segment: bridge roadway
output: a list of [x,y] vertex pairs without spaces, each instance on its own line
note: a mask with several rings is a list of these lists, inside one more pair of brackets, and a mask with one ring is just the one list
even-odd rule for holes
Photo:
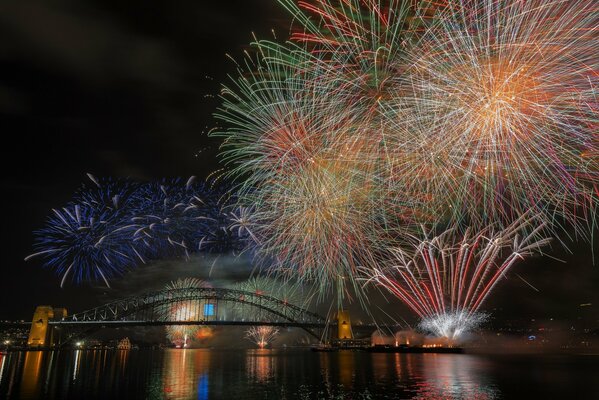
[[[337,320],[322,316],[303,307],[291,304],[285,300],[266,295],[258,291],[252,292],[225,288],[193,287],[160,290],[116,300],[82,312],[69,315],[59,319],[53,319],[47,312],[53,309],[49,306],[41,306],[37,308],[33,318],[35,322],[20,322],[8,324],[0,322],[0,326],[18,327],[27,326],[46,332],[46,327],[63,327],[74,332],[82,328],[87,332],[110,327],[158,326],[177,325],[242,326],[259,326],[296,327],[304,330],[309,334],[320,340],[321,336],[313,330],[324,330],[338,326]],[[359,331],[383,329],[392,332],[398,327],[373,324],[352,324],[353,329]],[[232,316],[238,313],[249,315]],[[220,310],[224,310],[227,315],[223,315]]]
[[[218,321],[214,320],[210,321],[146,321],[136,320],[114,321],[84,321],[62,320],[60,321],[48,321],[48,324],[54,326],[77,327],[107,327],[152,326],[187,325],[224,326],[267,326],[307,328],[320,329],[328,327],[337,327],[337,322],[325,323],[304,323],[280,321]],[[379,329],[392,331],[401,328],[401,325],[354,324],[352,324],[352,329],[365,330],[375,330]],[[32,321],[0,321],[0,328],[9,328],[13,327],[20,328],[27,328],[31,327]]]

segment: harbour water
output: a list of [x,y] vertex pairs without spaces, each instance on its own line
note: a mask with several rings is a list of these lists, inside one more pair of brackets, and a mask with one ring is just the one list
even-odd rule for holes
[[426,354],[382,354],[346,351],[330,353],[318,353],[300,349],[228,350],[206,349],[185,349],[143,350],[86,350],[50,352],[35,351],[0,354],[0,398],[17,399],[249,399],[490,399],[599,399],[599,355],[518,355]]

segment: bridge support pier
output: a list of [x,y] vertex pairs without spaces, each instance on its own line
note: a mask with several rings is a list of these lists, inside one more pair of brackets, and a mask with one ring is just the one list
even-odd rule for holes
[[351,323],[349,311],[339,310],[337,314],[337,339],[342,340],[349,340],[353,339],[353,332],[351,327]]
[[67,316],[67,310],[64,308],[54,308],[51,306],[37,306],[33,315],[30,331],[28,338],[27,345],[31,348],[48,348],[52,347],[56,344],[60,343],[61,333],[58,329],[61,329],[49,325],[49,321],[60,320]]

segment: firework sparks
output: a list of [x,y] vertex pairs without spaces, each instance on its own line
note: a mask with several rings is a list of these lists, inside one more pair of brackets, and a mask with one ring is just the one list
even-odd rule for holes
[[252,327],[247,330],[245,338],[256,344],[261,350],[271,344],[277,336],[279,332],[277,328],[270,326],[260,326],[256,327]]
[[401,248],[391,250],[395,257],[395,264],[387,270],[377,269],[366,272],[371,274],[371,279],[408,305],[422,320],[421,326],[440,336],[453,340],[469,329],[473,328],[484,320],[484,315],[478,312],[481,306],[498,283],[516,262],[534,254],[550,241],[539,236],[542,224],[530,233],[524,233],[534,221],[522,218],[506,229],[502,230],[487,229],[474,233],[467,229],[463,236],[450,229],[434,237],[425,233],[423,238],[414,238],[412,251],[407,251]]
[[531,208],[551,222],[564,218],[579,229],[589,215],[587,208],[596,206],[597,198],[592,189],[599,179],[597,159],[589,155],[597,152],[597,74],[596,5],[585,1],[493,1],[463,0],[451,3],[438,11],[427,29],[405,55],[408,70],[398,80],[404,80],[406,89],[397,92],[396,102],[390,101],[384,107],[390,123],[390,146],[398,153],[390,159],[393,179],[397,179],[400,189],[419,197],[422,192],[430,202],[428,215],[444,214],[459,223],[475,224],[500,223],[505,226]]
[[35,232],[34,253],[24,259],[43,258],[45,266],[54,270],[61,278],[61,287],[69,278],[75,282],[102,280],[108,287],[110,278],[122,275],[125,271],[149,260],[171,257],[183,254],[187,257],[192,253],[224,253],[242,250],[243,239],[237,235],[237,231],[229,228],[231,221],[228,211],[230,198],[224,189],[197,182],[192,177],[186,181],[178,179],[141,184],[126,180],[112,179],[100,179],[88,174],[92,184],[84,184],[69,204],[61,209],[55,209],[48,219],[44,228]]
[[[227,88],[225,104],[219,116],[233,125],[230,129],[212,134],[226,137],[226,157],[237,165],[231,174],[242,175],[246,178],[238,191],[240,206],[252,211],[251,217],[233,225],[249,232],[256,245],[257,259],[264,259],[307,279],[312,279],[324,286],[343,278],[352,279],[358,264],[372,262],[372,257],[366,244],[375,237],[374,214],[381,196],[377,195],[376,160],[370,156],[377,144],[370,140],[357,116],[334,109],[331,104],[292,69],[274,61],[270,63],[265,61],[259,67],[260,72],[253,79],[242,78],[236,84],[239,95]],[[271,57],[276,59],[284,56],[276,52]],[[272,77],[289,77],[276,80]]]
[[[269,277],[257,276],[236,284],[233,287],[234,289],[255,294],[259,296],[268,296],[277,299],[281,301],[279,308],[275,310],[283,314],[287,313],[285,309],[288,305],[303,307],[307,306],[305,305],[309,296],[305,296],[304,289],[299,283],[295,282],[285,281]],[[243,304],[244,303],[235,303],[232,311],[240,318],[247,320],[259,321],[265,317],[265,311],[256,307]]]
[[128,268],[135,266],[139,255],[128,239],[132,232],[132,227],[126,223],[122,213],[116,208],[92,208],[87,205],[75,205],[66,206],[60,210],[53,210],[53,214],[47,219],[46,226],[35,233],[34,253],[25,258],[26,261],[35,257],[42,257],[45,261],[45,266],[54,270],[61,277],[61,288],[65,283],[70,276],[74,282],[102,280],[109,287],[108,280],[114,276],[122,275]]
[[[163,306],[159,307],[157,311],[162,321],[193,321],[202,319],[201,306],[200,301],[188,300],[183,300],[179,301],[175,301],[173,305]],[[202,328],[196,325],[170,325],[166,327],[166,335],[168,340],[181,347],[187,347],[190,340],[204,337],[200,331]],[[194,278],[186,278],[173,281],[165,286],[165,290],[175,290],[178,297],[185,297],[185,289],[207,288],[211,287],[207,282]]]
[[[232,168],[231,175],[243,178],[238,190],[240,206],[252,210],[252,215],[234,226],[249,233],[257,246],[257,255],[283,270],[342,290],[346,282],[354,283],[357,267],[372,268],[385,263],[384,248],[400,243],[422,223],[434,231],[440,226],[454,226],[458,232],[484,230],[487,225],[506,229],[528,210],[539,215],[547,230],[558,234],[566,221],[584,236],[594,220],[599,182],[596,100],[597,75],[596,6],[586,1],[499,1],[415,2],[364,0],[316,0],[312,2],[280,1],[299,25],[285,46],[262,40],[254,44],[256,59],[249,57],[237,80],[223,90],[223,106],[217,115],[228,127],[212,133],[225,139],[223,156]],[[531,233],[537,227],[526,225]]]
[[488,317],[486,313],[458,311],[454,312],[448,312],[423,318],[418,327],[426,332],[431,332],[436,336],[442,338],[448,338],[451,343],[459,338],[466,333],[474,330],[486,321]]
[[144,250],[150,257],[160,257],[166,254],[178,255],[183,254],[189,259],[190,252],[194,251],[207,232],[208,228],[210,205],[213,201],[210,197],[210,192],[206,190],[204,186],[195,184],[191,179],[186,182],[180,179],[173,179],[141,185],[134,195],[134,208],[137,214],[133,219],[137,227],[135,231],[133,240],[144,245]]

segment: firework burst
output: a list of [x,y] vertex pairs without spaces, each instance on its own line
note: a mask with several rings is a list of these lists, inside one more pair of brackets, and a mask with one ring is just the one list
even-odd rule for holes
[[102,280],[107,286],[110,279],[148,260],[171,257],[183,254],[187,257],[192,253],[224,253],[240,251],[244,242],[235,229],[229,229],[231,222],[230,212],[232,201],[227,191],[221,186],[210,185],[198,182],[192,177],[186,181],[174,179],[142,184],[122,179],[98,178],[88,173],[91,183],[86,183],[78,190],[69,204],[61,209],[55,209],[48,218],[45,227],[35,232],[34,253],[24,259],[42,258],[45,265],[61,276],[61,287],[70,278],[75,282]]
[[[366,271],[371,276],[370,280],[383,287],[410,307],[422,320],[421,326],[440,336],[454,339],[467,330],[474,327],[484,320],[479,310],[494,288],[518,260],[522,260],[538,252],[550,241],[540,235],[543,225],[539,225],[532,219],[523,216],[508,228],[501,230],[489,228],[473,232],[468,229],[462,235],[453,230],[448,230],[436,236],[423,232],[422,237],[413,237],[412,249],[396,248],[390,250],[394,257],[394,264],[386,270],[378,269]],[[524,233],[532,226],[536,226],[531,233]]]
[[98,209],[85,205],[72,204],[59,210],[54,209],[53,214],[48,217],[45,228],[35,232],[34,253],[25,258],[26,261],[35,257],[43,257],[45,266],[55,271],[61,277],[61,288],[69,276],[74,282],[102,280],[109,288],[108,281],[111,277],[121,275],[129,268],[135,266],[141,258],[133,245],[128,239],[132,233],[132,226],[126,224],[120,209],[113,207]]
[[[373,258],[366,243],[376,237],[374,218],[381,197],[378,192],[379,186],[375,180],[376,159],[371,156],[378,144],[369,139],[357,115],[340,112],[306,83],[306,78],[280,62],[269,62],[273,58],[284,58],[281,53],[268,56],[256,67],[259,73],[251,78],[244,77],[236,83],[238,93],[228,88],[225,92],[225,103],[219,117],[232,124],[228,130],[213,133],[226,137],[224,155],[234,166],[232,174],[243,176],[244,180],[237,192],[241,207],[252,211],[251,217],[244,219],[243,229],[250,233],[256,245],[257,256],[305,278],[327,285],[342,278],[352,278],[359,263],[371,263]],[[237,222],[231,226],[242,227]]]
[[88,173],[89,182],[84,182],[80,188],[73,197],[72,202],[84,206],[97,210],[123,214],[123,218],[131,218],[131,205],[132,198],[139,186],[139,185],[131,181],[125,179],[103,178],[98,178],[93,175]]
[[249,328],[246,332],[245,338],[256,344],[261,350],[271,344],[277,336],[279,332],[277,328],[270,326],[259,326]]
[[186,182],[180,179],[152,182],[141,186],[134,195],[136,204],[133,206],[137,213],[133,220],[137,228],[134,233],[133,240],[143,245],[145,253],[152,258],[159,257],[165,254],[178,255],[182,254],[189,258],[190,252],[194,251],[205,234],[207,225],[208,201],[208,193],[202,185],[199,186],[191,179]]
[[[259,296],[268,296],[277,299],[281,301],[280,308],[274,310],[283,314],[287,313],[285,309],[289,305],[301,307],[305,307],[309,299],[302,285],[297,282],[293,282],[269,277],[257,276],[234,285],[233,289],[239,290],[255,294]],[[266,316],[264,310],[241,303],[235,303],[233,311],[239,318],[256,321],[262,320]]]
[[597,74],[596,5],[585,1],[534,0],[530,1],[495,1],[461,0],[438,9],[428,28],[405,54],[408,69],[397,81],[404,80],[406,88],[384,105],[390,126],[389,147],[398,153],[390,158],[392,179],[397,179],[400,189],[418,198],[427,197],[431,216],[443,215],[458,223],[475,224],[502,223],[505,227],[528,210],[534,210],[553,223],[565,219],[580,229],[589,218],[598,200],[594,189],[599,181],[597,150]]
[[[182,300],[176,301],[173,305],[161,306],[157,311],[163,321],[192,321],[202,319],[200,302],[192,300]],[[168,340],[181,346],[187,345],[189,341],[197,337],[201,327],[196,325],[170,325],[166,327],[166,335]],[[206,282],[196,278],[185,278],[173,281],[165,286],[165,290],[176,290],[176,296],[185,297],[185,289],[207,288],[211,286]]]
[[[523,214],[530,212],[540,216],[539,227],[558,234],[566,223],[585,236],[594,221],[599,189],[596,86],[597,76],[596,6],[592,2],[552,0],[513,1],[465,0],[453,2],[353,0],[317,0],[310,2],[281,1],[297,23],[290,42],[281,46],[264,40],[254,44],[255,55],[239,68],[240,77],[223,90],[223,105],[217,116],[228,126],[213,133],[225,138],[223,155],[234,175],[242,180],[238,189],[240,205],[253,213],[235,226],[248,232],[257,246],[256,255],[279,269],[342,291],[348,281],[355,285],[355,271],[385,265],[386,248],[410,241],[415,227],[422,224],[432,231],[449,226],[467,239],[488,232],[487,225],[508,233]],[[529,233],[538,233],[538,225],[518,224]]]

